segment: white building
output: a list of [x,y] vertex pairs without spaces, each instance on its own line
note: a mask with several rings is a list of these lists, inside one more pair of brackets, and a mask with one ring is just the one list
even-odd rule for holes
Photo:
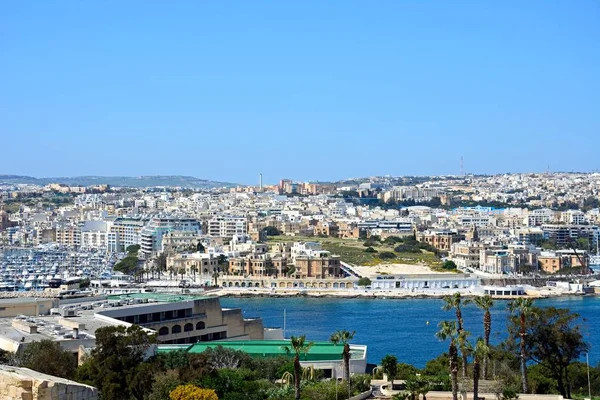
[[162,250],[162,243],[163,235],[169,232],[176,231],[184,231],[193,232],[198,235],[201,233],[200,223],[196,219],[192,218],[166,217],[156,217],[151,219],[147,226],[142,229],[140,233],[141,245],[141,252],[146,255],[150,255],[158,252]]
[[208,221],[208,230],[207,234],[210,236],[219,237],[232,237],[236,235],[246,235],[248,227],[247,218],[242,216],[226,215],[220,215],[214,217]]

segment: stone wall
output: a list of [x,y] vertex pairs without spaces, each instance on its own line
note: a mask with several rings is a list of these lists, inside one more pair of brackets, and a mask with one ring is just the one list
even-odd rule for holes
[[65,379],[39,373],[29,369],[0,365],[0,399],[5,400],[98,400],[98,392],[96,388]]

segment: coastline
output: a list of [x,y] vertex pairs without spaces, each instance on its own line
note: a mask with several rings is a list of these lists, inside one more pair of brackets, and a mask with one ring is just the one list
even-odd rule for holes
[[[258,297],[269,298],[291,298],[296,297],[300,298],[304,297],[309,298],[330,298],[353,299],[357,298],[366,299],[420,299],[441,298],[445,296],[457,292],[455,291],[440,291],[436,292],[432,291],[418,291],[414,292],[402,291],[366,290],[342,290],[335,291],[289,290],[269,291],[259,290],[216,290],[209,294],[219,297],[244,298]],[[525,297],[536,299],[551,298],[569,296],[582,296],[584,294],[557,292],[535,293],[527,294],[527,296],[492,296],[492,298],[499,300],[509,300],[521,297]],[[458,290],[464,297],[473,298],[478,297],[484,294]]]

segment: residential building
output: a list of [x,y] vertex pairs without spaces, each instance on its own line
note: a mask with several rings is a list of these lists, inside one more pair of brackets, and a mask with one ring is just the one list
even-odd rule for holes
[[154,217],[149,222],[147,226],[142,229],[140,233],[141,243],[141,251],[144,255],[148,256],[162,251],[162,240],[164,235],[169,232],[176,231],[184,231],[191,232],[197,235],[201,233],[201,227],[199,222],[195,218],[177,217]]
[[214,217],[208,221],[208,228],[207,235],[215,237],[232,237],[238,235],[246,235],[248,232],[248,225],[247,218],[242,216],[228,215],[220,215]]
[[110,225],[107,237],[107,248],[108,252],[124,252],[129,246],[141,244],[141,232],[145,225],[148,223],[149,219],[141,217],[117,217]]

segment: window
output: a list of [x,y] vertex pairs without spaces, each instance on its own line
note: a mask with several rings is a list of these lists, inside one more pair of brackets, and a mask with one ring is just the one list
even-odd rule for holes
[[194,327],[193,324],[189,323],[184,326],[184,332],[186,332],[193,331]]
[[168,335],[169,333],[169,328],[167,327],[162,327],[161,329],[160,327],[158,334],[159,336]]
[[205,329],[205,323],[201,321],[196,324],[196,330]]
[[173,334],[176,334],[181,332],[181,326],[179,325],[174,325],[171,330],[172,335]]

